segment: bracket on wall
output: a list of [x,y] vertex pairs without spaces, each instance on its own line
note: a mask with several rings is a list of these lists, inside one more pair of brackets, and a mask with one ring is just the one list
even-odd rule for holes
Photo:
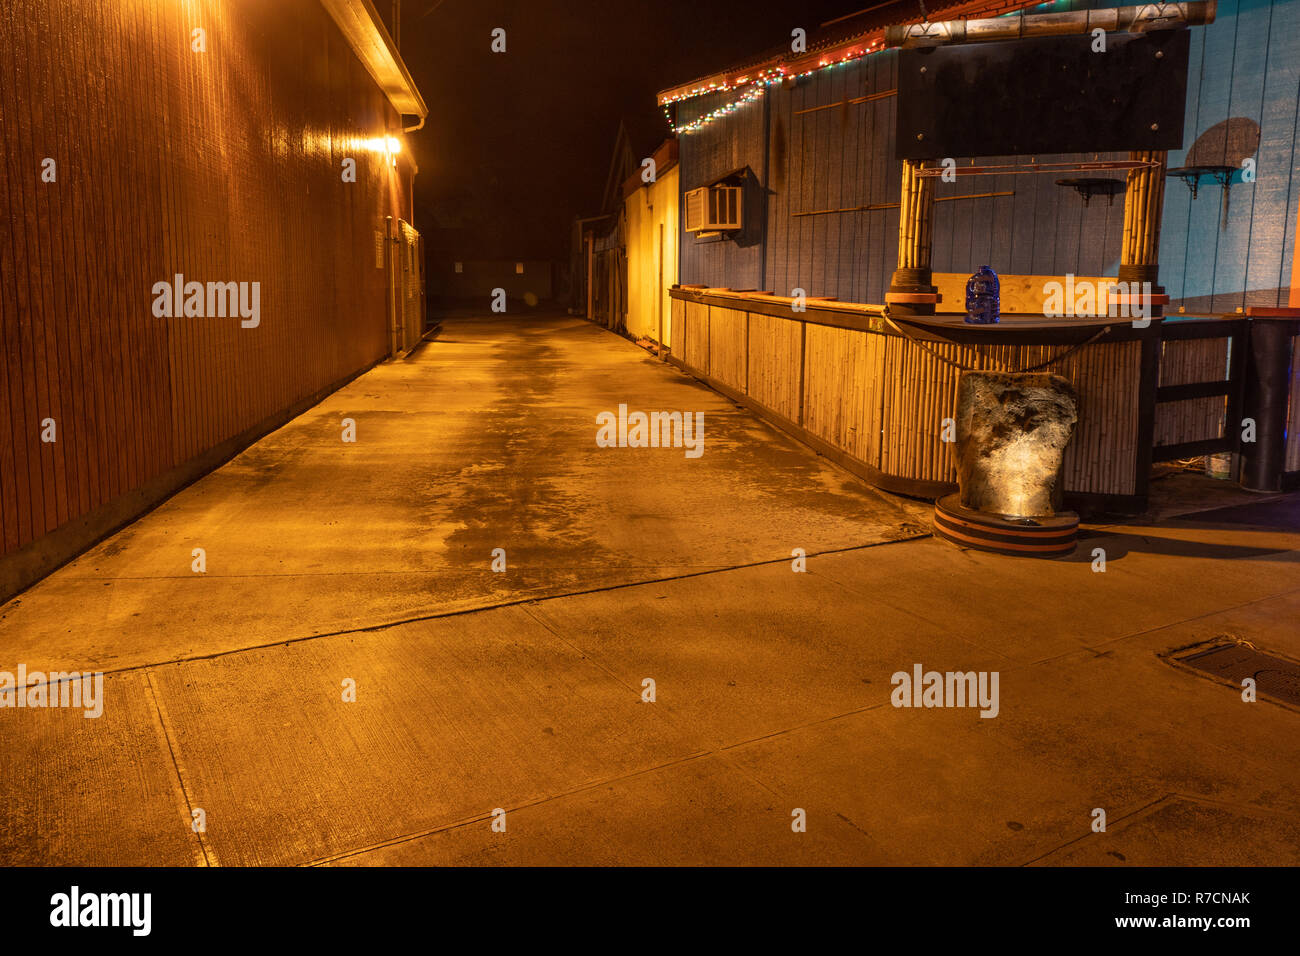
[[1174,168],[1167,171],[1167,176],[1181,179],[1188,186],[1193,200],[1197,200],[1200,180],[1209,177],[1223,187],[1223,211],[1221,229],[1226,229],[1229,206],[1230,185],[1233,174],[1237,171],[1237,167],[1224,165],[1205,165],[1201,166],[1189,166]]

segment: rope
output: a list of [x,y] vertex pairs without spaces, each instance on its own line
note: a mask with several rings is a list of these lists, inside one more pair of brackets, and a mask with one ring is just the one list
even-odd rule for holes
[[[1111,326],[1105,326],[1091,337],[1070,347],[1052,358],[1030,367],[1014,369],[1005,367],[998,363],[995,371],[1007,373],[1026,373],[1038,371],[1062,361],[1077,351],[1094,343],[1109,333]],[[946,357],[910,332],[893,321],[887,308],[880,314],[885,322],[903,337],[945,364],[962,371],[986,370],[975,366],[967,366]],[[963,343],[950,343],[969,349],[981,349],[979,345],[967,345]]]

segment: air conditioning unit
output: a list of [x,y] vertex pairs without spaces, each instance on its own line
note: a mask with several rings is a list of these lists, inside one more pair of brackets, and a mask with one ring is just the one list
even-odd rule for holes
[[742,189],[738,186],[708,186],[688,191],[685,195],[685,232],[708,232],[728,230],[738,230],[742,228]]

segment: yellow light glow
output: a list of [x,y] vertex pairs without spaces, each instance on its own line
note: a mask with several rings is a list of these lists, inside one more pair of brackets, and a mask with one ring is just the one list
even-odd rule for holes
[[388,161],[389,165],[396,167],[397,163],[396,157],[401,151],[401,142],[392,135],[365,139],[357,138],[351,141],[352,148],[365,150],[374,153],[382,154]]
[[390,156],[394,156],[400,152],[401,144],[396,138],[390,136],[358,140],[356,142],[360,147],[372,152],[383,153]]

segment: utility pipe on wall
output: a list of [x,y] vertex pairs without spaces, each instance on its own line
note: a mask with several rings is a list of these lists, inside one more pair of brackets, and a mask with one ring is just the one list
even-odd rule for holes
[[398,305],[396,248],[395,244],[393,216],[386,216],[385,243],[385,261],[387,276],[387,292],[390,327],[390,357],[396,357],[400,350],[400,340],[401,328],[398,323]]

